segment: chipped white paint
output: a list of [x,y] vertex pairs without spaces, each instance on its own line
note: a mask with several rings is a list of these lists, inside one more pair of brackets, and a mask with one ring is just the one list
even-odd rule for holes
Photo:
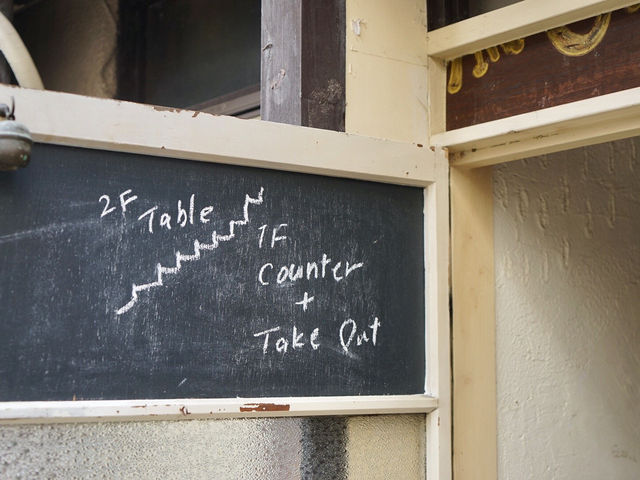
[[385,395],[379,396],[307,397],[300,398],[292,397],[235,398],[231,399],[176,399],[120,400],[65,401],[43,402],[0,402],[0,424],[44,423],[106,421],[154,420],[253,417],[382,414],[427,413],[435,409],[439,403],[435,398],[425,395]]
[[353,33],[357,36],[361,36],[361,31],[362,25],[366,23],[363,19],[358,18],[356,19],[351,21],[351,25]]
[[640,137],[499,166],[494,171],[495,250],[497,319],[498,438],[499,478],[610,479],[636,479],[640,471],[640,236],[640,176],[637,167]]

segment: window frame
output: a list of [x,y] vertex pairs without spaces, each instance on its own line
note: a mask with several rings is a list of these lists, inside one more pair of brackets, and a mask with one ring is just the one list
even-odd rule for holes
[[454,130],[446,131],[446,104],[447,62],[464,55],[598,15],[633,5],[639,1],[603,0],[524,0],[513,4],[427,33],[429,144],[432,148],[442,148],[449,151],[451,190],[452,347],[452,415],[455,420],[452,426],[452,455],[453,475],[456,479],[497,478],[497,417],[495,339],[495,286],[493,232],[493,198],[491,169],[480,167],[640,135],[640,87]]
[[[439,424],[441,415],[448,415],[449,369],[449,331],[447,270],[448,260],[448,170],[446,155],[417,144],[392,141],[324,130],[168,108],[40,90],[33,90],[1,85],[0,98],[15,98],[16,119],[27,126],[36,142],[203,161],[423,187],[425,196],[425,238],[424,242],[426,322],[426,373],[424,394],[367,396],[201,399],[163,399],[15,402],[0,402],[0,424],[215,418],[424,413],[433,425]],[[444,449],[447,458],[447,444],[442,442],[441,433],[448,435],[447,429],[428,428],[428,447]]]

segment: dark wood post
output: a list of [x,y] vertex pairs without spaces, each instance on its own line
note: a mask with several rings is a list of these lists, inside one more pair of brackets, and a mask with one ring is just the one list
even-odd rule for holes
[[344,132],[345,95],[345,0],[262,0],[261,115],[263,120],[335,130]]
[[[261,55],[261,116],[262,120],[341,131],[345,129],[345,0],[262,0]],[[311,418],[303,420],[303,440],[301,470],[304,477],[345,478],[347,420],[343,417],[317,419]]]

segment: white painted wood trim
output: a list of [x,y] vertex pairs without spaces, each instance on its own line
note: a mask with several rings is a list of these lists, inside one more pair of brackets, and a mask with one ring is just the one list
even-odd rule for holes
[[429,115],[428,123],[429,145],[435,144],[431,138],[434,134],[446,131],[446,119],[447,69],[446,62],[440,59],[430,57],[427,65],[428,85],[428,99],[427,106]]
[[411,144],[330,131],[255,120],[248,120],[175,109],[47,91],[31,90],[2,85],[0,89],[0,102],[10,103],[11,97],[15,97],[16,119],[28,127],[36,141],[58,144],[240,165],[426,187],[435,180],[433,151],[419,144]]
[[428,55],[449,60],[509,41],[529,36],[543,31],[638,3],[638,0],[525,0],[433,31],[428,33]]
[[93,422],[98,421],[125,421],[234,418],[344,415],[427,413],[435,409],[438,403],[435,398],[425,395],[390,395],[386,396],[305,397],[297,398],[280,397],[266,398],[197,399],[113,400],[36,402],[8,402],[0,403],[0,424]]
[[455,166],[474,168],[592,144],[615,140],[640,134],[640,87],[510,117],[433,135],[432,142],[439,146],[448,148],[451,155],[451,164]]
[[439,407],[427,416],[426,422],[427,436],[427,478],[448,479],[452,478],[452,460],[451,443],[452,423],[451,408],[450,327],[449,304],[449,165],[446,149],[436,149],[436,169],[437,181],[425,190],[425,226],[426,242],[425,246],[426,302],[425,309],[427,317],[426,335],[427,369],[427,380],[425,391],[439,399]]

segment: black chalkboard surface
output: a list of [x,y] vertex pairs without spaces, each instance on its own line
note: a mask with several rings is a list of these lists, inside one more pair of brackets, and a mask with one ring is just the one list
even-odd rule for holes
[[424,392],[425,360],[425,329],[423,191],[418,188],[105,151],[36,144],[29,167],[15,172],[0,172],[0,401],[95,399],[214,398],[282,396],[411,394]]

